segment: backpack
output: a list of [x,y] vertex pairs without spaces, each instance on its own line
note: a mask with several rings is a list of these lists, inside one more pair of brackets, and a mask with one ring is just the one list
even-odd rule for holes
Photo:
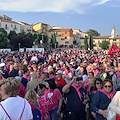
[[119,91],[120,89],[120,79],[115,73],[112,78],[113,84],[113,88],[117,91]]
[[36,108],[34,108],[33,111],[33,120],[41,120],[42,115],[41,114],[40,110]]
[[109,71],[105,74],[107,74],[106,78],[109,79],[113,80],[112,79],[112,78],[115,73],[114,71]]

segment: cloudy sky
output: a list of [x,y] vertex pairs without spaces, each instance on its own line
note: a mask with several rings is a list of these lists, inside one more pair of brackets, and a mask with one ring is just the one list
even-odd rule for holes
[[98,31],[102,36],[106,35],[110,35],[111,33],[112,28],[115,27],[119,35],[120,33],[120,13],[119,15],[120,7],[120,0],[0,0],[0,15],[4,14],[12,18],[13,18],[13,20],[18,22],[19,21],[26,22],[30,24],[35,24],[39,22],[47,23],[48,24],[52,26],[58,26],[66,28],[79,29],[84,32],[85,32],[90,29],[94,29]]

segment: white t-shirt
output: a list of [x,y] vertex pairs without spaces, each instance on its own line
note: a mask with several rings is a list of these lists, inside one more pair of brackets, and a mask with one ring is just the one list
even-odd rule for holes
[[89,78],[88,77],[86,74],[81,77],[83,77],[83,81],[85,81]]
[[[21,120],[28,120],[33,119],[33,117],[30,104],[28,103],[26,99],[21,98],[20,96],[15,96],[17,97],[12,97],[8,98],[5,100],[1,102],[1,103],[7,112],[9,116],[10,116],[12,120],[18,120],[20,117],[24,107],[24,100],[26,104],[25,107]],[[0,120],[10,120],[6,113],[4,111],[2,107],[1,106],[0,104]]]

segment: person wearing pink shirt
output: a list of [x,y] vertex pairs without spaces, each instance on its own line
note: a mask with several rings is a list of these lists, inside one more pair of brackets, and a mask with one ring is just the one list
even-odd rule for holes
[[58,120],[58,116],[56,116],[60,114],[60,110],[62,105],[62,96],[60,91],[58,91],[60,90],[56,88],[56,85],[54,80],[52,79],[50,79],[46,81],[48,83],[46,84],[47,90],[45,91],[45,95],[48,105],[48,109],[50,116],[51,117],[47,120]]

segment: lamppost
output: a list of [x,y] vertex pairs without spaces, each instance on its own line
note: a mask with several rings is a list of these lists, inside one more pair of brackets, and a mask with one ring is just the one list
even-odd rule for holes
[[43,52],[43,44],[44,36],[43,38],[44,33],[42,33],[42,40],[40,40],[40,42],[42,49],[42,54]]
[[42,49],[42,54],[43,52],[43,40],[40,40],[40,42]]
[[22,44],[18,43],[19,47],[19,52],[20,50],[20,45]]
[[33,43],[34,47],[34,52],[35,50],[35,40]]

